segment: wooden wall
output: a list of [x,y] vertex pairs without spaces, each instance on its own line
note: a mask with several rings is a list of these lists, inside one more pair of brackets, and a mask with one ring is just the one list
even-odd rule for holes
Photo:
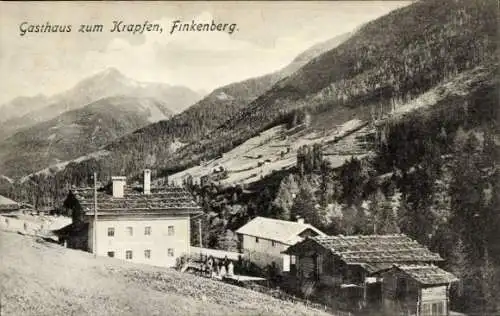
[[382,300],[386,311],[401,313],[408,315],[416,315],[419,308],[419,300],[420,288],[418,283],[401,272],[392,270],[382,274],[383,281],[382,282]]
[[436,313],[441,316],[444,315],[448,315],[448,288],[444,285],[439,285],[430,287],[422,288],[420,293],[421,295],[421,308],[420,306],[422,316],[432,315],[436,315]]

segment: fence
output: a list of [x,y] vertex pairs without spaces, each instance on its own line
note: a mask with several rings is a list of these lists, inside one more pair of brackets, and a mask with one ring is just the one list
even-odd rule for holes
[[301,303],[311,308],[325,311],[333,315],[338,316],[354,316],[354,314],[350,312],[343,311],[337,310],[328,306],[324,304],[316,303],[299,297],[294,295],[289,294],[279,289],[275,289],[271,288],[258,284],[252,283],[247,283],[249,284],[238,285],[270,296],[272,296],[280,300],[293,303]]
[[18,232],[29,235],[40,235],[45,236],[50,235],[51,230],[56,229],[71,223],[71,219],[62,217],[58,217],[58,218],[42,216],[18,215],[5,215],[0,215],[0,229],[10,231]]
[[42,224],[37,224],[27,221],[11,216],[0,215],[0,228],[9,231],[13,231],[20,232],[28,234],[33,234],[38,231],[42,228]]

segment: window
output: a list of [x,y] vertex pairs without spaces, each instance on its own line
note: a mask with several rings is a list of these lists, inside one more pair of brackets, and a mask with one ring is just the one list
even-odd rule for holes
[[126,231],[128,236],[133,236],[133,228],[131,227],[126,227]]
[[151,255],[151,250],[147,249],[145,250],[144,251],[144,255],[146,259],[150,259]]
[[131,250],[127,250],[126,253],[126,259],[131,260],[132,258],[132,252]]
[[108,257],[114,258],[113,257],[115,256],[115,252],[113,251],[108,251],[107,253]]
[[437,303],[433,303],[432,306],[432,314],[437,316],[441,316],[445,315],[444,310],[444,306],[443,302],[439,302]]
[[151,228],[150,226],[146,226],[144,231],[144,235],[151,235]]
[[168,236],[172,236],[176,233],[175,232],[174,226],[168,226]]
[[429,304],[423,304],[422,308],[423,310],[423,316],[431,316],[431,305]]
[[255,239],[255,243],[259,243],[259,239],[257,236]]
[[174,249],[172,248],[168,248],[168,255],[169,257],[173,257],[174,255]]
[[404,299],[407,295],[407,283],[405,278],[398,278],[396,282],[397,282],[396,294],[398,299]]
[[422,316],[441,316],[445,315],[445,306],[444,302],[434,302],[432,303],[426,303],[422,305],[423,312]]
[[113,237],[115,233],[115,231],[114,227],[108,227],[107,234],[109,237]]
[[272,243],[272,247],[276,247],[276,242],[274,241],[270,242]]

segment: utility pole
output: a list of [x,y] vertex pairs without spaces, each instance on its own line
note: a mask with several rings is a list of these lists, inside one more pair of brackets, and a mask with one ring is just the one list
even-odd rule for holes
[[199,236],[199,240],[200,248],[202,248],[203,247],[202,242],[202,234],[201,219],[198,219]]
[[94,171],[94,176],[93,174],[94,180],[94,214],[93,233],[93,247],[94,257],[98,256],[97,255],[97,248],[96,250],[97,244],[97,175]]

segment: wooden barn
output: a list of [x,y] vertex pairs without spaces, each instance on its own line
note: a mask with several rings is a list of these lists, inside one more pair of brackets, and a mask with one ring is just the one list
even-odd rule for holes
[[449,315],[449,290],[451,283],[459,281],[454,275],[434,265],[424,264],[418,264],[416,265],[396,265],[392,268],[382,273],[382,297],[384,310],[402,315],[442,316]]
[[[394,275],[396,267],[403,267],[428,265],[443,261],[440,256],[403,234],[393,235],[343,236],[321,236],[309,237],[284,251],[283,253],[297,257],[297,270],[296,277],[302,282],[306,280],[313,280],[318,288],[322,288],[322,300],[331,301],[341,301],[343,308],[360,310],[366,308],[375,309],[391,308],[399,304],[392,304],[394,296],[389,295],[391,287],[384,282],[384,276],[388,277]],[[426,288],[432,284],[422,284],[419,289]],[[419,290],[425,295],[426,291]],[[455,279],[449,277],[450,282]],[[383,289],[388,290],[385,295]],[[387,305],[382,303],[387,301]]]

